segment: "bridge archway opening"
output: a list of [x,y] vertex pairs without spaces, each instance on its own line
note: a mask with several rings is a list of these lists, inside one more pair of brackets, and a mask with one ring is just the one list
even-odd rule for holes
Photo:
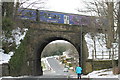
[[[40,57],[41,61],[40,64],[42,67],[43,75],[48,74],[46,73],[58,72],[54,70],[57,70],[55,69],[54,68],[54,62],[52,63],[51,64],[48,58],[53,58],[59,62],[59,65],[55,63],[56,65],[61,67],[61,69],[65,69],[66,67],[70,69],[67,71],[72,70],[73,72],[75,68],[79,63],[79,53],[75,47],[70,41],[61,39],[57,39],[59,40],[55,40],[51,41],[48,43],[46,45],[43,49],[41,53],[41,59]],[[63,72],[65,71],[63,70],[62,70]],[[61,66],[62,64],[62,68]],[[53,75],[55,75],[54,73]]]

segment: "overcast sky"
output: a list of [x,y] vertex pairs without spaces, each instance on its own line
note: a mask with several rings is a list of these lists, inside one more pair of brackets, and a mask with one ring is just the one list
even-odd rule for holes
[[77,8],[83,9],[85,5],[84,5],[82,0],[48,0],[47,6],[49,6],[49,10],[61,12],[72,13],[78,13],[77,9],[79,9]]
[[[37,5],[34,4],[29,7],[34,7],[34,8],[38,7],[42,7],[40,6],[45,7],[41,9],[43,10],[47,10],[60,12],[71,13],[78,14],[82,14],[76,10],[79,8],[81,10],[85,9],[85,5],[86,6],[84,2],[85,1],[87,1],[85,0],[43,0],[41,1],[45,1],[45,4],[35,4]],[[30,0],[28,1],[23,5],[24,7],[29,6],[27,5],[36,1],[36,3],[39,3],[41,0]],[[94,0],[86,0],[88,1],[92,1]],[[20,0],[22,1],[24,0]]]
[[[22,1],[27,1],[24,5],[24,7],[29,6],[27,5],[34,2],[39,3],[41,2],[39,1],[43,1],[46,3],[44,4],[35,4],[37,5],[34,4],[29,7],[36,7],[34,8],[39,7],[45,7],[41,10],[47,10],[61,12],[69,13],[80,14],[89,15],[93,15],[91,14],[78,12],[77,10],[79,7],[80,10],[84,10],[86,5],[85,6],[85,2],[83,1],[90,2],[95,1],[93,0],[19,0]],[[120,0],[107,0],[110,1],[114,1],[115,2]],[[97,0],[100,1],[106,1],[104,0]]]

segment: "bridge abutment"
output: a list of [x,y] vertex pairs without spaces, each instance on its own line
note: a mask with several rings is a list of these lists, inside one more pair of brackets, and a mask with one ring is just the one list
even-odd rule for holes
[[[27,34],[28,34],[27,36],[28,38],[25,44],[27,44],[24,46],[26,46],[24,50],[25,52],[24,58],[25,57],[27,58],[22,60],[27,63],[25,64],[21,64],[21,68],[20,69],[27,67],[26,68],[25,70],[18,70],[20,76],[21,75],[29,75],[38,76],[43,75],[43,73],[41,65],[41,56],[42,52],[46,45],[53,41],[58,40],[64,40],[69,42],[75,47],[79,54],[80,59],[79,57],[80,64],[82,64],[83,70],[83,71],[85,74],[86,59],[87,56],[86,56],[88,53],[86,45],[83,44],[86,44],[84,38],[83,38],[81,42],[81,36],[79,35],[82,35],[80,31],[80,26],[64,25],[53,24],[39,23],[30,23],[30,25],[29,30]],[[17,73],[13,75],[15,76],[18,76]],[[14,67],[14,70],[17,69],[18,68]],[[82,49],[82,52],[81,51],[80,49]],[[82,44],[82,48],[81,47]],[[14,72],[15,72],[15,71],[12,71]]]

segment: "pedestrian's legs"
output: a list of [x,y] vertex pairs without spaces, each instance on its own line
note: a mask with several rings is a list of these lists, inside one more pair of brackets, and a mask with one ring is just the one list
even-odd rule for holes
[[81,74],[78,73],[78,79],[81,79]]
[[79,78],[79,74],[77,74],[78,80]]
[[81,80],[81,74],[79,74],[80,78]]

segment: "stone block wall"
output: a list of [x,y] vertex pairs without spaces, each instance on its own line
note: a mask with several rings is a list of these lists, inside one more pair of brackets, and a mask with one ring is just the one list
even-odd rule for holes
[[[86,73],[87,73],[91,72],[95,70],[107,69],[112,68],[112,60],[87,60],[86,65]],[[116,63],[119,61],[115,60]]]
[[9,64],[7,63],[2,63],[4,64],[0,64],[0,76],[9,76]]

